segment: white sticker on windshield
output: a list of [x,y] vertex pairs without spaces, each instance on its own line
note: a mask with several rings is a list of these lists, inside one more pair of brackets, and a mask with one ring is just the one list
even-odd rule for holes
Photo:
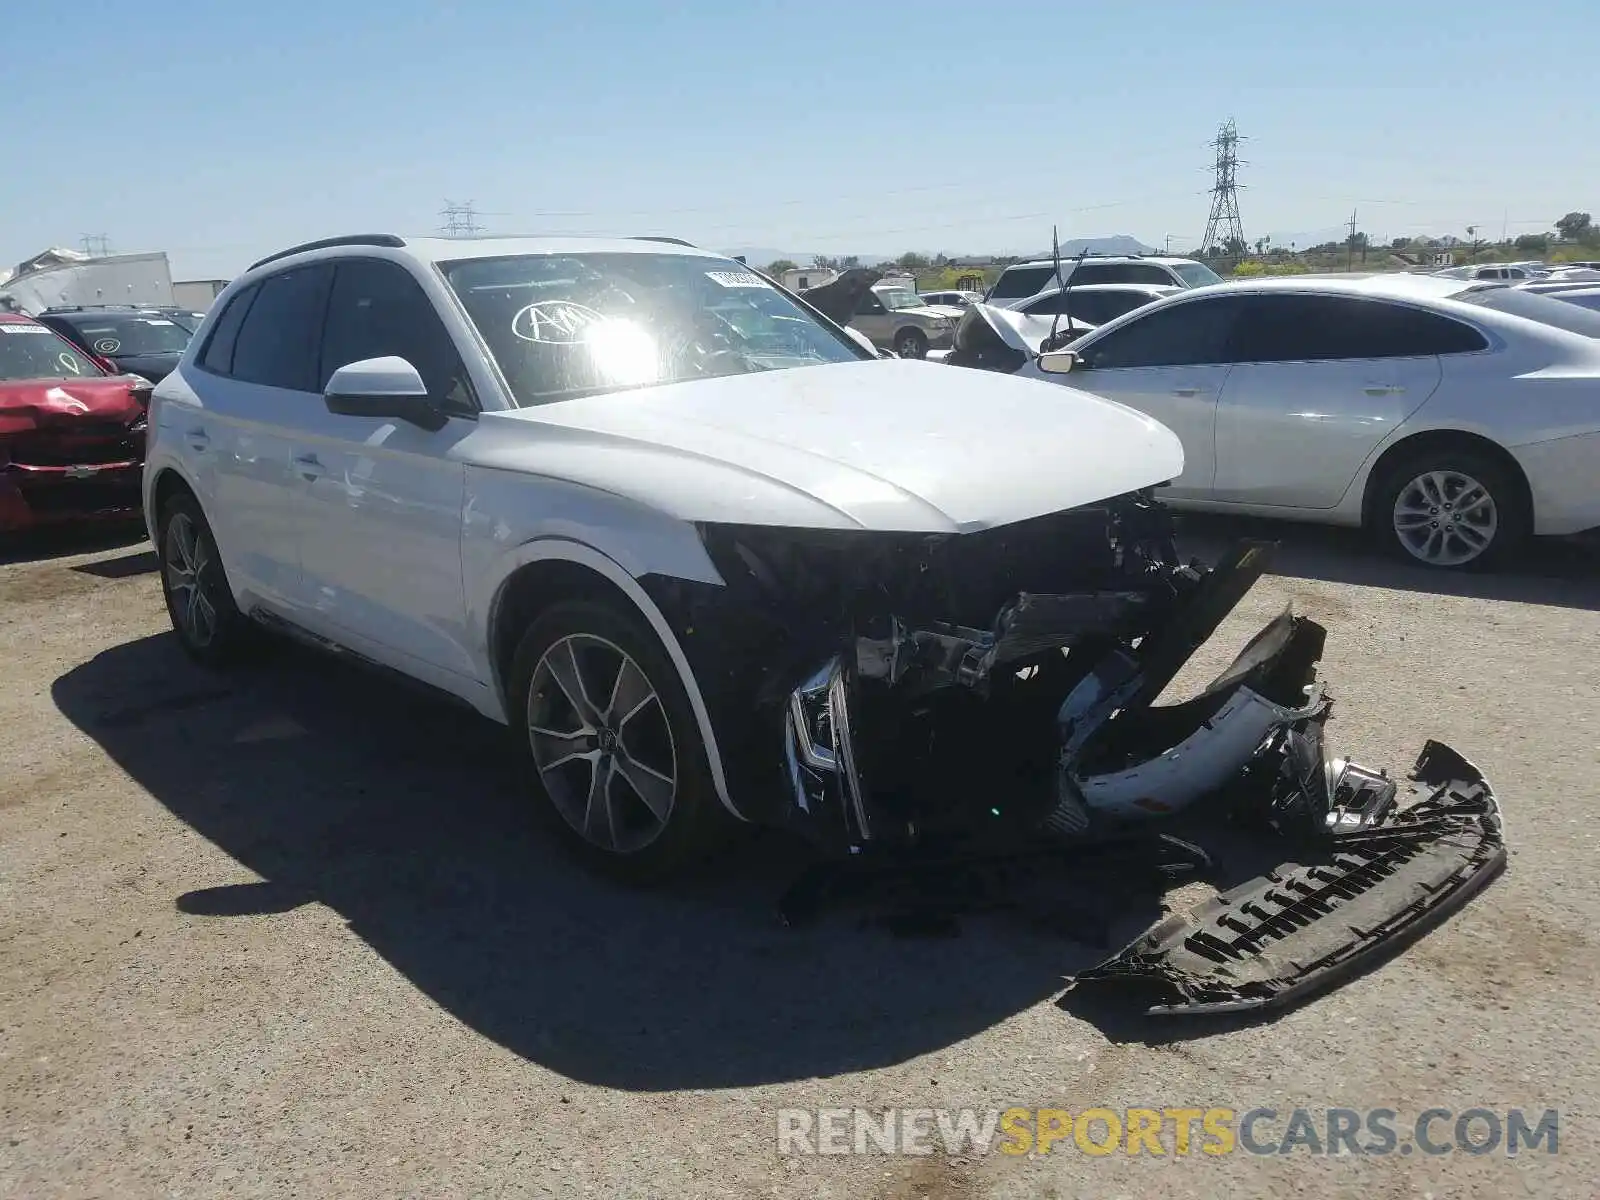
[[760,288],[769,289],[771,285],[753,272],[743,271],[706,271],[706,277],[726,288]]
[[602,319],[602,314],[587,306],[567,300],[549,300],[532,303],[516,313],[511,322],[511,332],[518,338],[531,342],[557,344],[576,344],[582,342],[584,329]]
[[4,323],[0,325],[0,331],[9,334],[49,334],[50,330],[40,325]]
[[169,326],[174,324],[172,320],[147,318],[142,320],[144,324],[159,326]]

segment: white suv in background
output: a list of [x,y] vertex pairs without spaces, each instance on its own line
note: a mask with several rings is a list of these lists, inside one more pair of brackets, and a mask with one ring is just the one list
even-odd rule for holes
[[509,725],[538,810],[590,861],[640,879],[683,867],[730,817],[784,827],[826,845],[885,831],[857,786],[853,754],[885,752],[852,739],[845,699],[856,669],[838,657],[847,632],[930,611],[963,627],[987,626],[1019,593],[1131,587],[1159,512],[1146,491],[1182,471],[1182,450],[1170,430],[1125,407],[1024,379],[875,357],[839,328],[738,262],[659,239],[406,239],[379,233],[311,243],[258,262],[221,293],[177,368],[154,390],[143,489],[169,615],[184,650],[209,665],[237,655],[256,622],[404,674]]
[[1204,264],[1188,258],[1089,255],[1081,258],[1062,258],[1059,263],[1049,259],[1013,264],[1005,268],[985,297],[986,303],[1012,308],[1041,293],[1055,290],[1069,279],[1074,287],[1090,284],[1146,284],[1184,288],[1206,286],[1223,282],[1221,277]]

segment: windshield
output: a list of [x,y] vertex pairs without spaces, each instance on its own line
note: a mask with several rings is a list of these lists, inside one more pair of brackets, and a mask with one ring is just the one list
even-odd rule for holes
[[1455,294],[1451,299],[1528,319],[1573,333],[1600,339],[1600,314],[1549,296],[1509,287],[1488,287]]
[[886,289],[875,293],[879,299],[887,309],[895,310],[924,307],[926,303],[924,298],[913,292],[902,289]]
[[0,322],[0,381],[71,378],[77,376],[98,377],[104,373],[79,350],[42,325],[6,322]]
[[112,316],[97,314],[72,319],[70,323],[81,343],[101,356],[129,356],[183,353],[192,335],[192,331],[169,318],[156,313],[135,313]]
[[1170,264],[1173,270],[1188,287],[1202,287],[1223,282],[1222,278],[1204,264],[1190,261]]
[[802,306],[736,261],[679,254],[613,252],[470,259],[440,264],[443,273],[487,345],[520,406],[532,406],[586,395],[709,377],[859,360],[869,356],[847,336],[826,326]]

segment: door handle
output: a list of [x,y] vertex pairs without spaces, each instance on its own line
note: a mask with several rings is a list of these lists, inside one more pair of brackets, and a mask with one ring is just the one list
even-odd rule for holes
[[294,469],[307,481],[314,481],[324,475],[325,468],[314,454],[295,456],[293,460]]
[[1398,385],[1367,385],[1363,390],[1369,396],[1396,395],[1405,392],[1405,387]]
[[192,449],[199,451],[206,449],[209,443],[209,436],[203,428],[197,427],[188,430],[185,434],[185,440]]
[[1177,396],[1186,397],[1194,397],[1206,390],[1199,387],[1179,387],[1173,389],[1173,394]]

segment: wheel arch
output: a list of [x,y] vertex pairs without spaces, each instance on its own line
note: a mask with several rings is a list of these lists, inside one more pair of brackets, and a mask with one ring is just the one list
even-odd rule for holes
[[553,603],[574,599],[603,599],[629,607],[646,621],[676,670],[690,704],[704,746],[715,790],[725,810],[741,821],[747,820],[731,799],[718,743],[704,698],[678,638],[665,617],[634,577],[615,560],[586,544],[559,537],[547,537],[523,545],[516,556],[516,563],[495,588],[488,612],[487,649],[494,688],[504,713],[510,714],[509,669],[518,639],[530,620]]
[[181,493],[187,493],[199,503],[199,494],[192,482],[175,466],[163,465],[157,472],[148,488],[145,517],[147,531],[153,544],[158,542],[158,523],[162,509],[172,496]]
[[1410,457],[1420,457],[1428,453],[1452,450],[1467,450],[1484,455],[1507,472],[1519,491],[1519,498],[1531,523],[1533,516],[1533,496],[1528,478],[1520,463],[1512,453],[1493,439],[1478,433],[1457,429],[1436,429],[1415,432],[1386,447],[1369,468],[1363,486],[1361,509],[1362,524],[1370,528],[1374,518],[1373,510],[1379,488],[1394,464]]

